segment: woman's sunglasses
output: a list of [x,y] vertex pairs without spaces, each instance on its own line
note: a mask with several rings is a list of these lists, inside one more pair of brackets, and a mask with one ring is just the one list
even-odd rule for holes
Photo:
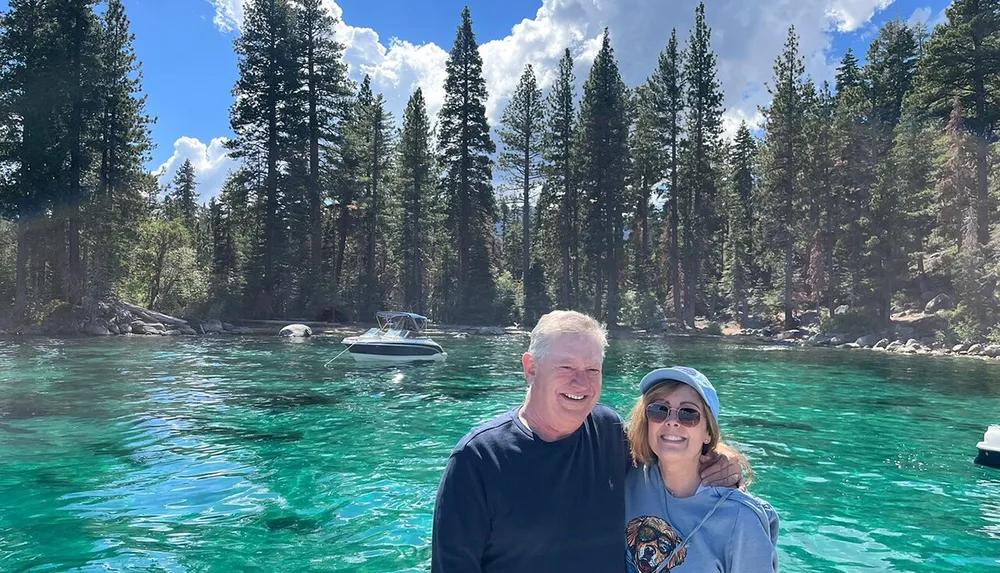
[[668,419],[671,411],[676,411],[678,422],[685,427],[692,428],[698,425],[701,419],[701,415],[698,410],[690,407],[672,408],[662,404],[652,403],[646,407],[646,413],[649,421],[656,423],[662,423]]

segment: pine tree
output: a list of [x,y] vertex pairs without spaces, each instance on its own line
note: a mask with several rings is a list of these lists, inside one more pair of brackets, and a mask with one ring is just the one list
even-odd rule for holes
[[38,250],[32,248],[31,239],[40,216],[55,203],[59,190],[54,183],[59,181],[63,171],[62,146],[65,140],[64,125],[57,119],[62,101],[53,95],[53,80],[62,63],[55,48],[50,17],[43,0],[10,0],[8,12],[1,16],[0,52],[5,60],[0,70],[0,103],[3,107],[1,138],[3,155],[10,159],[11,169],[4,169],[0,207],[4,217],[17,221],[18,243],[16,259],[15,297],[12,320],[22,322],[27,315],[29,292],[29,254]]
[[[364,236],[365,248],[359,286],[359,315],[366,319],[376,313],[385,299],[377,256],[380,242],[388,235],[383,225],[386,209],[388,182],[393,167],[394,139],[392,114],[386,111],[382,93],[363,102],[359,108],[361,133],[364,143],[361,168],[361,182],[364,187],[362,210],[364,218]],[[370,79],[366,75],[362,84],[369,87]]]
[[742,323],[746,323],[748,308],[748,300],[754,274],[752,269],[754,248],[752,237],[755,195],[755,189],[757,178],[757,144],[745,120],[739,127],[729,154],[730,182],[726,204],[727,224],[725,279],[729,297]]
[[196,225],[196,215],[198,207],[197,183],[194,168],[189,159],[185,159],[184,163],[178,168],[171,185],[171,189],[165,197],[164,202],[168,218],[179,220],[187,230],[193,233]]
[[520,272],[514,275],[523,280],[530,267],[530,196],[532,190],[540,178],[541,160],[542,155],[544,110],[541,90],[537,85],[531,64],[526,67],[501,119],[501,127],[498,132],[503,149],[500,154],[499,162],[500,168],[508,173],[521,190],[522,232],[522,258]]
[[431,146],[431,129],[421,88],[417,88],[408,101],[404,114],[403,128],[399,148],[400,180],[403,196],[403,223],[401,239],[402,275],[404,307],[420,314],[425,313],[424,273],[424,230],[430,228],[424,206],[428,202],[434,179],[434,164]]
[[321,0],[297,0],[298,7],[297,30],[299,41],[298,65],[304,90],[306,146],[308,160],[306,190],[308,201],[309,237],[309,268],[307,284],[313,285],[308,296],[310,305],[315,307],[324,301],[315,300],[319,295],[318,285],[322,284],[324,221],[322,208],[327,195],[323,188],[330,162],[323,160],[327,153],[335,153],[343,142],[343,129],[349,112],[353,91],[347,76],[347,68],[343,60],[343,45],[334,40],[334,27],[338,21],[325,9]]
[[294,115],[295,107],[287,104],[299,93],[299,76],[295,58],[296,52],[293,10],[288,0],[250,0],[246,5],[244,23],[241,34],[234,42],[238,58],[239,78],[234,89],[235,102],[230,112],[230,122],[236,137],[227,142],[234,158],[249,160],[252,156],[261,159],[265,166],[264,179],[261,191],[264,198],[262,206],[263,231],[260,243],[260,284],[253,296],[253,311],[257,316],[268,317],[274,315],[279,302],[276,297],[279,270],[276,262],[285,240],[281,225],[280,182],[279,165],[288,159],[292,148],[290,144],[296,128],[301,124]]
[[873,118],[885,126],[890,132],[899,121],[904,98],[910,91],[916,71],[917,61],[917,39],[913,29],[904,22],[897,19],[885,23],[869,47],[866,66],[864,72],[870,86],[873,109]]
[[853,52],[853,49],[849,47],[846,51],[837,70],[835,88],[836,92],[840,93],[849,88],[855,87],[859,88],[864,86],[862,75],[858,63],[857,59]]
[[975,178],[976,144],[974,136],[967,132],[963,119],[964,111],[960,98],[955,98],[951,115],[946,128],[945,158],[938,174],[935,192],[938,204],[938,214],[937,227],[938,233],[945,241],[954,245],[958,250],[962,250],[968,212],[975,212],[976,184]]
[[765,241],[784,256],[784,321],[787,328],[793,327],[793,282],[792,267],[795,242],[795,227],[800,215],[802,190],[799,186],[799,176],[802,170],[802,159],[805,149],[803,134],[804,101],[803,90],[804,65],[798,51],[798,38],[792,26],[782,53],[775,62],[773,85],[768,87],[772,97],[771,106],[762,109],[765,119],[766,145],[762,160],[761,219],[767,226]]
[[633,234],[629,238],[630,243],[634,243],[632,273],[637,294],[642,299],[650,295],[651,283],[649,275],[651,264],[650,201],[654,188],[663,179],[663,164],[657,127],[657,110],[651,81],[648,82],[635,91],[633,104],[636,119],[630,141],[631,158],[630,193],[625,208],[634,214]]
[[440,162],[444,171],[441,186],[448,208],[448,226],[455,239],[457,260],[456,270],[458,298],[453,317],[472,322],[485,322],[493,319],[492,303],[495,290],[494,280],[490,271],[489,244],[496,210],[492,184],[492,155],[495,150],[485,112],[487,93],[482,71],[482,61],[473,30],[470,11],[466,6],[446,67],[445,100],[439,113],[439,130]]
[[579,290],[580,263],[579,248],[579,215],[580,207],[573,175],[575,167],[573,142],[575,137],[574,114],[574,90],[573,61],[568,48],[560,60],[558,77],[547,99],[548,119],[544,142],[545,146],[544,158],[546,163],[545,179],[552,196],[551,202],[557,214],[556,226],[560,230],[557,234],[561,261],[561,276],[558,303],[561,308],[576,307]]
[[93,163],[90,143],[94,136],[90,128],[94,121],[96,112],[96,80],[98,76],[100,42],[99,37],[100,26],[93,9],[98,0],[53,0],[46,5],[57,28],[55,44],[62,72],[51,89],[66,99],[61,119],[66,129],[65,154],[66,166],[62,196],[58,202],[60,212],[65,208],[68,225],[66,252],[67,259],[66,294],[67,301],[74,304],[79,303],[85,287],[85,272],[81,249],[82,218],[80,209],[90,198],[91,193],[84,183]]
[[[589,253],[595,262],[595,316],[606,316],[606,323],[611,328],[617,326],[619,306],[619,262],[622,249],[623,221],[621,209],[628,167],[628,91],[620,76],[611,46],[609,32],[605,29],[601,49],[596,57],[588,79],[584,85],[579,124],[581,186],[590,205],[590,212],[587,217],[589,225]],[[606,315],[600,311],[606,307]],[[607,284],[606,300],[604,290]]]
[[146,96],[142,93],[141,70],[133,49],[134,35],[130,30],[130,23],[121,0],[109,0],[101,19],[100,37],[100,71],[95,82],[98,104],[96,137],[94,154],[100,157],[97,166],[97,186],[86,217],[88,233],[92,242],[89,284],[88,290],[94,300],[103,300],[114,294],[116,284],[124,277],[127,269],[127,247],[137,241],[138,220],[143,213],[143,199],[138,192],[140,177],[152,146],[149,128],[152,121],[145,113]]
[[650,81],[651,90],[657,113],[657,130],[659,134],[661,152],[664,157],[666,174],[669,186],[665,214],[668,220],[665,225],[668,230],[668,283],[672,289],[672,301],[675,317],[680,318],[682,313],[680,270],[681,264],[679,245],[679,234],[680,162],[679,155],[682,137],[682,126],[685,101],[683,97],[684,89],[683,61],[685,56],[679,49],[675,28],[664,51],[660,54],[657,67]]
[[935,27],[925,47],[925,54],[919,65],[919,77],[914,87],[913,108],[922,108],[928,116],[944,119],[952,112],[954,99],[959,98],[966,115],[964,125],[976,138],[975,170],[976,182],[973,209],[976,216],[977,237],[981,244],[986,244],[989,238],[992,207],[988,193],[988,164],[989,146],[996,141],[996,126],[1000,118],[1000,90],[995,89],[1000,83],[1000,0],[956,0],[946,10],[947,21]]
[[[699,284],[702,273],[712,251],[717,225],[715,207],[718,192],[716,164],[722,128],[722,104],[724,95],[717,78],[717,57],[711,49],[711,30],[705,22],[704,2],[696,10],[695,25],[689,39],[685,64],[686,108],[685,134],[687,142],[683,149],[682,160],[686,186],[689,190],[691,198],[687,219],[682,222],[685,235],[685,319],[693,328]],[[710,316],[714,308],[708,308]]]
[[834,253],[842,222],[843,208],[835,189],[836,178],[833,125],[836,100],[832,94],[828,83],[824,82],[823,87],[816,92],[809,82],[804,88],[806,99],[805,135],[807,152],[805,156],[802,184],[805,192],[806,224],[808,229],[815,230],[809,239],[806,278],[807,294],[816,305],[826,303],[832,316],[835,298],[832,294],[836,289],[836,275],[834,267]]

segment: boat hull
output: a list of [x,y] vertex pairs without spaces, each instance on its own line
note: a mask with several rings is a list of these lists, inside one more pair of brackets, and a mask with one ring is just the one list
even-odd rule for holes
[[980,444],[978,450],[978,454],[975,460],[976,464],[997,469],[1000,469],[1000,449],[996,449]]
[[437,361],[446,359],[446,353],[437,345],[396,344],[381,342],[379,343],[355,343],[349,346],[348,351],[357,361],[410,362],[417,361]]

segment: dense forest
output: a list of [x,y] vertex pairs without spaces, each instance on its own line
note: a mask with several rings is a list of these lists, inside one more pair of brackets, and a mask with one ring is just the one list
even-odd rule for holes
[[886,329],[893,314],[946,292],[957,304],[942,315],[947,338],[1000,340],[997,132],[1000,115],[1000,0],[955,0],[933,31],[894,19],[879,29],[862,61],[849,50],[841,57],[833,86],[808,77],[793,28],[775,61],[762,125],[742,125],[731,139],[723,131],[723,90],[743,87],[720,85],[704,3],[696,9],[687,39],[668,32],[655,69],[641,85],[628,87],[620,76],[609,30],[579,93],[568,46],[553,85],[543,91],[528,65],[497,126],[488,123],[486,84],[470,11],[464,9],[447,62],[444,105],[432,118],[418,88],[399,119],[367,80],[351,82],[332,19],[319,0],[247,0],[242,31],[234,43],[240,69],[229,117],[235,136],[226,145],[239,164],[217,196],[200,205],[195,169],[186,161],[163,189],[148,169],[151,130],[130,25],[121,0],[13,0],[0,21],[0,310],[12,324],[37,323],[65,306],[95,314],[103,301],[124,300],[180,316],[247,318],[316,318],[369,321],[379,309],[411,310],[445,323],[531,323],[550,308],[575,308],[600,317],[610,326],[694,325],[696,320],[792,323],[810,309],[846,327]]

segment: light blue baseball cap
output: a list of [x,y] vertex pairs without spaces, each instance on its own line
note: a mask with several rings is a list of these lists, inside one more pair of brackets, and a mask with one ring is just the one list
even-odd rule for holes
[[717,421],[719,420],[720,406],[718,395],[710,381],[701,373],[693,368],[682,366],[676,366],[668,368],[662,368],[651,371],[643,377],[640,383],[640,392],[644,395],[660,384],[666,382],[679,382],[689,385],[701,396]]

